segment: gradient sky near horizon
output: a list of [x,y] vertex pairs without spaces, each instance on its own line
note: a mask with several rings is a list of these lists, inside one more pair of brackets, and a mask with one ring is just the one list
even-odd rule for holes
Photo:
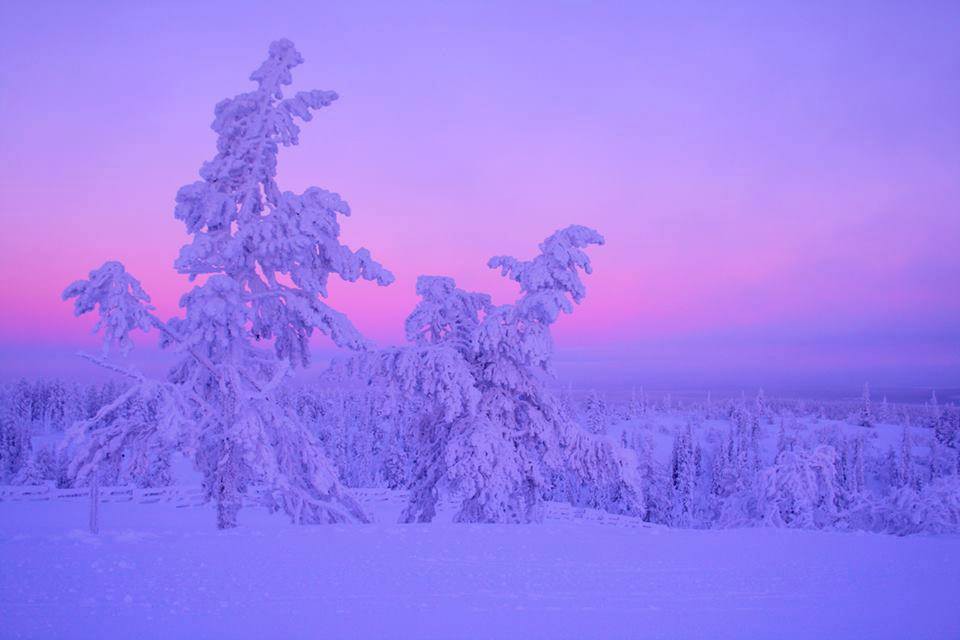
[[[172,215],[174,194],[214,152],[212,110],[217,101],[252,88],[247,79],[275,38],[290,37],[307,61],[295,70],[293,89],[334,89],[342,97],[303,128],[301,145],[280,155],[279,183],[291,191],[315,185],[342,193],[355,212],[343,225],[348,244],[367,247],[398,276],[389,289],[362,284],[333,286],[330,301],[380,344],[398,343],[418,273],[454,275],[459,284],[508,301],[515,289],[484,264],[494,254],[528,257],[551,230],[575,222],[598,228],[609,242],[592,251],[595,267],[584,303],[555,327],[561,375],[618,385],[757,386],[960,386],[960,2],[550,3],[178,2],[163,3],[10,2],[0,7],[0,165],[2,172],[0,376],[79,371],[69,354],[94,344],[88,319],[77,320],[58,296],[65,285],[108,259],[120,259],[140,278],[164,316],[172,315],[187,284],[170,265],[187,236]],[[142,358],[155,339],[139,338]]]

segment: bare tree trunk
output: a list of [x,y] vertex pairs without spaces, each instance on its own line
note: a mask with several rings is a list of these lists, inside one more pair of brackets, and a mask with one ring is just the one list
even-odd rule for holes
[[90,533],[95,535],[99,533],[99,477],[98,470],[94,470],[90,486],[89,523]]
[[230,440],[226,440],[216,472],[215,482],[217,517],[217,527],[222,530],[236,527],[238,523],[238,514],[240,510],[242,497],[240,491],[236,455],[233,444]]
[[220,530],[234,528],[237,526],[238,514],[240,507],[237,501],[233,499],[224,496],[217,499],[217,526]]

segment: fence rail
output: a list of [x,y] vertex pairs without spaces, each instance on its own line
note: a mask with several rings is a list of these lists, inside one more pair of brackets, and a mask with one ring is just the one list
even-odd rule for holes
[[[167,487],[145,488],[125,486],[98,488],[100,503],[120,503],[124,502],[141,504],[164,503],[172,503],[178,506],[198,506],[204,502],[202,488],[198,486],[182,486],[177,485]],[[90,499],[90,487],[58,488],[50,482],[44,485],[28,486],[0,486],[0,502],[9,501],[45,501]]]
[[[202,487],[174,485],[166,487],[146,488],[124,486],[118,487],[98,487],[99,503],[169,504],[178,508],[199,507],[205,503]],[[568,522],[581,521],[632,528],[647,528],[652,526],[639,518],[569,505],[564,503],[549,502],[544,505],[544,520],[555,522]],[[51,483],[33,486],[0,485],[0,502],[20,502],[79,500],[91,500],[89,487],[71,488],[58,488]],[[407,491],[384,489],[360,489],[352,488],[347,490],[362,506],[375,508],[388,504],[395,506],[398,512],[407,501]],[[261,504],[264,487],[254,486],[248,492],[245,502],[249,505]],[[438,514],[451,514],[456,511],[456,500],[448,498],[440,501],[437,507]]]
[[[172,503],[179,507],[200,506],[205,503],[202,486],[172,485],[166,487],[144,488],[127,486],[105,487],[98,487],[99,503],[135,503],[139,504]],[[40,485],[0,485],[0,502],[11,501],[35,501],[90,500],[90,487],[58,488],[51,482]],[[346,490],[359,503],[369,505],[388,503],[403,504],[407,498],[407,491],[374,488],[366,489],[350,488]],[[250,505],[260,504],[266,490],[261,486],[254,486],[247,490],[245,502]],[[454,508],[454,500],[441,500],[441,507]]]

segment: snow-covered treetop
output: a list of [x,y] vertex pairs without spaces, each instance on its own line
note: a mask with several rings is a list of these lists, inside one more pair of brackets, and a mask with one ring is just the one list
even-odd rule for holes
[[259,88],[218,103],[212,128],[217,134],[217,154],[200,169],[201,180],[180,188],[176,197],[175,217],[183,221],[193,240],[182,248],[174,266],[193,280],[202,275],[212,276],[180,298],[187,315],[162,324],[150,314],[149,298],[119,262],[110,262],[90,274],[90,280],[74,282],[64,293],[64,299],[77,297],[75,312],[81,314],[99,307],[101,318],[98,327],[106,327],[106,346],[116,342],[124,353],[130,349],[129,330],[157,326],[164,334],[162,344],[185,346],[196,357],[213,360],[203,363],[207,368],[223,359],[248,354],[253,341],[271,341],[278,358],[304,366],[309,360],[308,340],[315,328],[328,335],[339,346],[362,350],[368,344],[344,315],[325,304],[330,273],[350,282],[363,278],[387,286],[395,277],[363,248],[355,251],[340,242],[339,216],[350,215],[350,206],[335,193],[311,186],[301,194],[281,192],[275,180],[279,147],[298,144],[299,122],[312,120],[312,111],[330,105],[338,96],[331,91],[303,91],[284,99],[283,88],[292,82],[291,70],[304,61],[291,42],[284,39],[271,44],[267,60],[249,76]]
[[540,371],[550,374],[553,346],[548,326],[556,321],[561,312],[572,313],[574,303],[580,303],[587,294],[579,272],[592,273],[590,258],[582,249],[592,244],[603,245],[604,239],[598,232],[585,226],[571,225],[554,233],[540,244],[540,254],[526,262],[507,256],[499,256],[489,259],[488,266],[501,269],[501,274],[519,282],[522,296],[515,304],[498,306],[486,316],[476,341],[485,360],[484,377],[505,388],[522,391],[531,383],[528,371]]
[[482,388],[494,399],[496,389],[508,396],[540,396],[540,376],[551,372],[550,365],[553,349],[549,328],[561,311],[572,312],[573,302],[580,302],[586,295],[579,271],[590,273],[590,260],[582,249],[591,244],[603,244],[603,237],[592,229],[575,225],[555,232],[540,244],[541,254],[527,262],[503,256],[490,259],[490,264],[521,284],[521,296],[515,303],[494,306],[489,295],[459,289],[452,278],[439,276],[419,276],[415,290],[421,299],[405,322],[406,337],[414,346],[365,354],[336,361],[331,368],[332,378],[361,379],[403,387],[405,393],[425,395],[442,404],[446,414],[471,415],[468,402],[450,390],[467,387]]
[[580,225],[571,225],[554,233],[539,245],[541,253],[531,261],[521,261],[509,256],[495,256],[488,261],[488,267],[501,269],[501,275],[508,276],[519,283],[524,299],[519,304],[527,318],[549,324],[554,322],[561,311],[571,313],[573,309],[572,302],[580,303],[585,296],[586,290],[579,273],[580,269],[589,275],[592,271],[590,259],[583,249],[591,244],[604,245],[604,238],[596,230]]
[[79,280],[72,283],[62,293],[62,300],[74,299],[74,313],[77,317],[97,308],[99,319],[94,327],[94,332],[104,329],[103,349],[106,354],[111,344],[115,344],[125,356],[133,346],[129,333],[136,328],[147,332],[154,322],[154,318],[150,312],[154,309],[147,294],[138,280],[126,272],[123,265],[116,261],[108,261],[99,268],[90,272],[87,280]]
[[[182,187],[177,194],[175,216],[183,222],[194,241],[183,247],[175,267],[193,279],[202,274],[222,274],[235,281],[236,287],[212,279],[184,296],[180,305],[187,308],[187,319],[177,322],[195,325],[206,317],[211,335],[223,335],[224,325],[237,322],[250,323],[250,337],[256,340],[273,340],[277,356],[295,364],[308,362],[307,340],[315,327],[328,335],[340,346],[362,349],[366,343],[345,317],[318,299],[327,297],[330,273],[352,282],[362,278],[387,286],[395,277],[362,248],[354,251],[341,243],[338,216],[350,216],[350,207],[338,194],[312,186],[300,194],[281,191],[275,180],[279,147],[297,144],[300,130],[297,121],[311,121],[313,111],[331,104],[338,97],[333,91],[300,91],[290,98],[283,98],[283,87],[292,83],[291,70],[304,61],[289,40],[280,40],[270,45],[268,58],[250,77],[259,88],[218,103],[212,128],[218,135],[216,156],[201,167],[202,180]],[[189,306],[203,302],[204,310],[192,313]],[[209,311],[222,306],[224,317],[217,317]]]
[[438,344],[447,344],[462,352],[469,350],[472,346],[474,334],[484,314],[489,312],[493,306],[489,295],[480,293],[470,292],[457,288],[453,278],[440,276],[419,276],[416,285],[416,293],[422,298],[405,321],[406,336],[409,341],[419,345]]

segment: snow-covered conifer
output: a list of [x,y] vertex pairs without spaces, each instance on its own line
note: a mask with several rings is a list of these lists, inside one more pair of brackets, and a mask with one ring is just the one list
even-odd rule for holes
[[711,496],[710,501],[718,523],[722,526],[741,526],[758,518],[761,461],[759,435],[759,422],[752,412],[747,411],[742,400],[732,408],[731,415],[732,422],[730,430],[724,438],[715,454],[711,470]]
[[777,456],[778,456],[791,448],[792,442],[790,438],[788,437],[785,424],[783,418],[781,418],[779,424],[777,442]]
[[904,425],[901,434],[900,446],[898,460],[897,477],[898,487],[913,487],[915,479],[913,469],[913,447],[909,425]]
[[609,418],[609,409],[603,396],[595,390],[591,390],[584,404],[584,425],[587,431],[595,435],[603,435],[607,433]]
[[890,409],[888,401],[886,395],[884,395],[881,401],[880,406],[878,412],[878,418],[879,422],[884,423],[888,422],[890,418]]
[[343,376],[363,376],[389,394],[420,398],[420,411],[409,438],[414,464],[410,503],[402,517],[406,521],[431,521],[441,492],[456,495],[461,501],[456,521],[521,522],[539,519],[542,500],[551,497],[621,512],[642,513],[643,498],[630,453],[612,442],[575,429],[569,415],[546,384],[551,368],[552,345],[549,328],[562,311],[569,314],[586,293],[579,271],[590,273],[590,261],[583,248],[604,242],[597,232],[577,225],[555,232],[540,245],[540,254],[528,262],[502,256],[491,259],[488,264],[520,284],[521,294],[516,303],[494,306],[488,295],[460,290],[450,277],[421,276],[416,283],[421,300],[406,321],[406,333],[411,346],[353,358],[336,366]]
[[32,447],[29,423],[22,418],[22,406],[8,406],[0,407],[3,411],[0,415],[0,482],[5,482],[14,478],[31,459],[31,453]]
[[769,525],[803,528],[829,528],[835,524],[839,516],[837,501],[838,493],[836,474],[836,452],[831,446],[819,445],[811,452],[800,450],[788,451],[778,457],[774,465],[763,472],[763,519]]
[[629,419],[636,419],[646,414],[646,406],[645,395],[642,386],[638,394],[637,390],[634,386],[631,391],[631,396],[628,411],[628,415]]
[[927,420],[927,425],[935,429],[942,417],[942,409],[937,397],[936,390],[933,390],[927,404],[928,409]]
[[[338,194],[311,186],[301,194],[281,191],[275,179],[279,147],[298,144],[298,120],[309,121],[313,112],[338,98],[332,91],[302,91],[284,99],[282,90],[292,82],[291,70],[303,61],[290,40],[271,43],[267,60],[249,76],[258,88],[218,103],[212,128],[218,136],[216,156],[201,167],[201,180],[179,189],[174,216],[183,222],[193,241],[183,247],[175,264],[179,272],[203,281],[181,298],[184,315],[164,323],[155,316],[146,292],[119,262],[108,262],[65,290],[64,299],[74,298],[77,315],[97,310],[106,349],[115,344],[124,354],[132,347],[131,330],[159,330],[163,346],[175,349],[182,357],[165,382],[152,382],[131,371],[134,385],[73,430],[78,453],[73,469],[81,478],[95,471],[111,451],[138,449],[144,456],[176,446],[189,455],[203,475],[206,496],[217,504],[219,528],[235,527],[242,498],[251,483],[265,484],[268,505],[285,510],[296,522],[328,522],[366,519],[356,504],[343,493],[313,434],[302,424],[292,407],[276,401],[292,367],[308,364],[308,338],[317,329],[339,346],[362,350],[367,344],[346,317],[323,302],[332,273],[349,282],[362,278],[386,285],[394,278],[363,249],[354,252],[340,242],[339,218],[351,212]],[[128,415],[127,407],[135,398],[158,403],[159,421],[149,428]]]
[[955,414],[957,409],[948,406],[937,406],[936,411],[932,417],[934,433],[934,440],[942,446],[951,448],[955,445],[957,422]]
[[694,523],[695,501],[695,493],[697,478],[696,464],[692,430],[689,423],[685,430],[675,436],[671,456],[671,477],[673,492],[673,525],[682,527],[690,526]]
[[837,437],[832,444],[836,453],[835,458],[835,475],[841,496],[845,497],[851,490],[851,484],[849,446],[848,441],[842,437]]
[[559,396],[559,400],[561,409],[564,413],[567,419],[572,421],[576,421],[577,410],[572,388],[572,384],[568,382],[561,390]]
[[953,475],[957,473],[958,467],[957,435],[955,431],[957,427],[957,423],[949,406],[941,408],[933,426],[934,431],[930,447],[930,468],[931,478]]
[[871,402],[869,384],[865,383],[863,389],[860,406],[857,417],[857,425],[865,427],[871,427],[875,426]]
[[851,481],[850,486],[852,492],[858,495],[865,491],[865,470],[864,447],[864,441],[862,435],[858,435],[854,438],[850,477]]
[[765,419],[768,415],[768,405],[766,396],[764,390],[760,388],[755,399],[755,406],[757,418],[761,420]]

